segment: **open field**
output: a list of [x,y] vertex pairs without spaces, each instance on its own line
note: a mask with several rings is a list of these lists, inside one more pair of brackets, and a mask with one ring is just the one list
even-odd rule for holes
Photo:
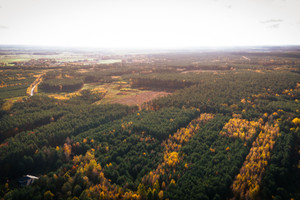
[[125,93],[117,94],[118,95],[125,95],[125,97],[121,97],[117,99],[112,99],[108,102],[113,103],[117,103],[127,105],[136,105],[141,106],[142,104],[152,100],[156,98],[166,96],[170,94],[170,93],[165,92],[149,91],[144,91],[142,92],[141,92],[133,94],[133,93],[129,95]]
[[15,63],[20,63],[27,62],[33,60],[37,60],[46,58],[51,60],[52,59],[59,63],[64,62],[70,62],[85,63],[90,62],[94,64],[106,64],[119,63],[123,60],[119,59],[102,59],[102,57],[98,55],[88,55],[88,56],[76,53],[67,53],[63,52],[59,53],[50,53],[49,55],[41,53],[37,53],[31,52],[33,53],[27,53],[15,55],[13,54],[4,55],[0,55],[0,63],[6,63],[4,64]]
[[103,99],[99,101],[95,102],[96,104],[115,103],[116,103],[133,106],[137,105],[140,106],[144,103],[152,100],[156,98],[168,95],[169,93],[165,92],[153,91],[149,91],[143,90],[133,89],[127,84],[119,85],[121,84],[115,83],[111,83],[113,84],[98,85],[94,85],[88,84],[84,85],[83,89],[88,89],[101,88],[105,91],[105,95]]

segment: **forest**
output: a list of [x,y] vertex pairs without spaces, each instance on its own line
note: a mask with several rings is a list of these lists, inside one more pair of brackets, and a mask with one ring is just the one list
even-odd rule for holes
[[[220,199],[271,200],[300,199],[300,51],[293,49],[283,52],[276,49],[251,51],[247,50],[239,51],[177,52],[112,55],[103,57],[122,61],[114,63],[96,63],[102,53],[84,53],[88,59],[75,61],[62,61],[65,56],[57,52],[47,62],[47,54],[36,53],[29,56],[37,58],[26,61],[12,61],[0,65],[0,199],[7,200],[49,200],[136,199],[145,200]],[[23,185],[21,181],[27,174],[36,178],[32,183]]]

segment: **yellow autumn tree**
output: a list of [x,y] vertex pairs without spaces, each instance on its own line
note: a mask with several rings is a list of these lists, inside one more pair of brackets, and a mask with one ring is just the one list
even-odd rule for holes
[[296,117],[297,118],[295,118],[291,121],[296,125],[298,125],[296,126],[300,125],[300,119]]
[[72,146],[69,144],[65,143],[63,147],[63,150],[66,157],[68,160],[70,158]]
[[273,125],[269,125],[267,122],[262,128],[262,130],[259,134],[255,141],[254,141],[249,153],[246,157],[246,159],[239,173],[236,177],[233,183],[232,188],[233,192],[237,198],[242,199],[256,199],[257,195],[259,192],[259,186],[261,182],[261,178],[263,173],[264,172],[270,158],[270,152],[273,148],[275,143],[275,139],[279,136],[279,126],[277,122]]
[[44,195],[44,199],[47,200],[52,200],[54,198],[54,194],[49,190],[45,192]]

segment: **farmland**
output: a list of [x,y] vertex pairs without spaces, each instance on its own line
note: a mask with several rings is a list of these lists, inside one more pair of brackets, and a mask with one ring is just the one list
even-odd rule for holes
[[[31,49],[0,47],[0,75],[1,79],[0,94],[0,197],[4,199],[192,199],[300,199],[300,102],[300,47],[262,47],[254,49],[229,49],[221,51],[190,50],[166,51],[117,52],[90,50]],[[28,174],[39,177],[34,183],[22,188],[18,182],[19,178]],[[28,93],[35,84],[33,96]]]

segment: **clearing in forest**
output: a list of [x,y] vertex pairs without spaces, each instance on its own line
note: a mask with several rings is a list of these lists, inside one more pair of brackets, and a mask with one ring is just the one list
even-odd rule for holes
[[144,91],[139,93],[138,93],[127,96],[122,98],[122,97],[111,101],[110,103],[117,103],[129,105],[141,105],[146,102],[150,101],[153,99],[164,96],[171,94],[166,92],[150,91]]
[[81,89],[93,89],[97,87],[103,88],[103,91],[104,89],[106,93],[104,97],[104,98],[99,101],[96,102],[96,104],[117,103],[131,106],[136,105],[140,106],[144,103],[152,100],[156,98],[166,96],[170,94],[172,94],[171,93],[160,91],[140,90],[131,88],[129,84],[125,82],[112,82],[114,83],[104,84],[84,84],[84,87]]

